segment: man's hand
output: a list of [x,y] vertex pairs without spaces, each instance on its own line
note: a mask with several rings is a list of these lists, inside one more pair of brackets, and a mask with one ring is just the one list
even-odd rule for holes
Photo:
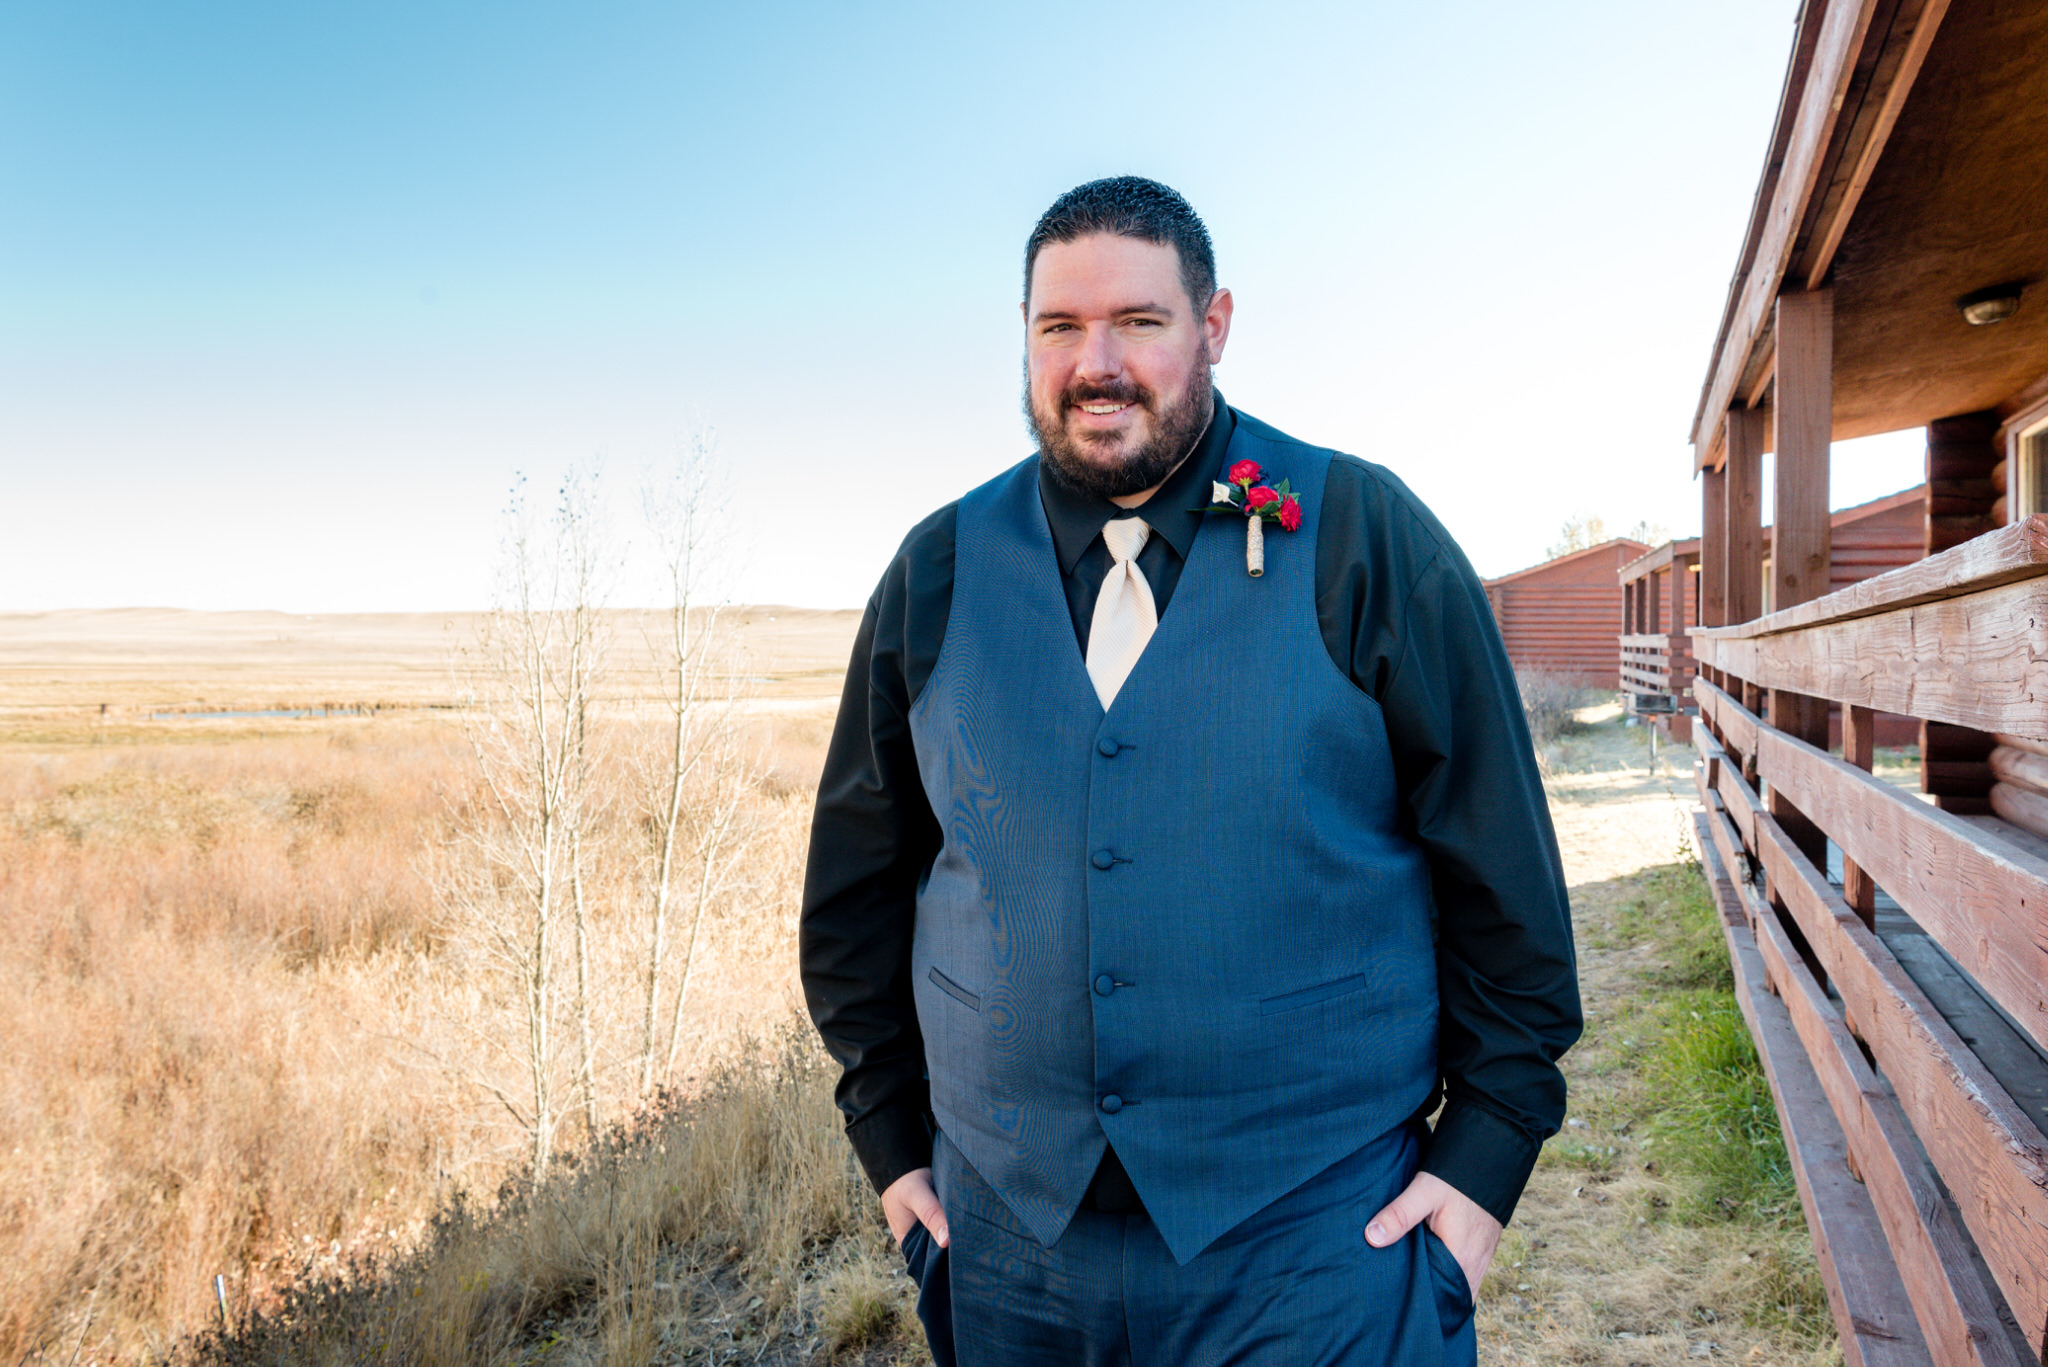
[[[924,1167],[906,1173],[891,1184],[881,1195],[884,1216],[893,1238],[901,1245],[913,1225],[922,1223],[940,1248],[947,1247],[949,1242],[948,1226],[932,1182],[932,1168]],[[1498,1238],[1499,1228],[1496,1224],[1494,1238]]]
[[1419,1171],[1405,1190],[1371,1220],[1366,1229],[1366,1240],[1375,1247],[1387,1247],[1406,1235],[1419,1222],[1425,1220],[1459,1262],[1474,1298],[1503,1233],[1503,1226],[1483,1209],[1438,1177]]

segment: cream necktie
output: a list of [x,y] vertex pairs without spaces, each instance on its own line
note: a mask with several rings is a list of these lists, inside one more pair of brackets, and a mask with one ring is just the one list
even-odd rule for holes
[[1101,533],[1114,562],[1100,589],[1091,620],[1086,667],[1105,711],[1109,707],[1157,627],[1157,610],[1149,584],[1134,561],[1153,530],[1142,519],[1122,518],[1107,522]]

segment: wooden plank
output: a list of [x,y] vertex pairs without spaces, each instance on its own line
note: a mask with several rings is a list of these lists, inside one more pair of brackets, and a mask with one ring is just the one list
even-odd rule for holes
[[1976,840],[1973,828],[1953,814],[1932,807],[1814,747],[1763,727],[1758,736],[1758,768],[1775,790],[1781,789],[1958,961],[2038,1045],[2048,1041],[2048,863]]
[[[1775,890],[1828,975],[1959,1206],[1959,1210],[2037,1353],[2048,1335],[2048,1138],[1963,1043],[1892,954],[1767,817],[1758,823],[1758,853]],[[1834,1012],[1787,940],[1773,963],[1773,918],[1757,927],[1759,944],[1832,1098],[1874,1197],[1931,1343],[1956,1347],[1956,1339],[1996,1331],[1999,1316],[1981,1286],[1955,1285],[1956,1274],[1967,1270],[1967,1255],[1936,1226],[1915,1233],[1907,1216],[1916,1208],[1934,1215],[1939,1206],[1924,1178],[1896,1171],[1893,1191],[1878,1190],[1886,1164],[1913,1157],[1910,1145],[1896,1155],[1882,1115],[1866,1118],[1877,1129],[1859,1128],[1853,1109],[1870,1078],[1841,1023],[1821,1029]],[[1823,1020],[1800,1022],[1802,977]],[[1829,1042],[1848,1051],[1840,1060],[1828,1059]],[[1930,1277],[1948,1284],[1945,1297],[1927,1283]],[[1836,1062],[1853,1076],[1829,1075]]]
[[1761,515],[1762,457],[1770,438],[1771,418],[1769,409],[1750,409],[1729,414],[1727,422],[1726,494],[1722,598],[1729,623],[1747,623],[1761,614],[1763,548]]
[[1833,295],[1826,289],[1780,295],[1776,302],[1777,376],[1773,409],[1774,496],[1771,547],[1774,610],[1793,607],[1823,596],[1829,591],[1831,528],[1829,513],[1829,473],[1833,418]]
[[[1765,988],[1766,971],[1747,920],[1756,913],[1749,907],[1740,919],[1723,913],[1723,928],[1735,977],[1737,1000],[1755,1040],[1772,1093],[1846,1363],[1851,1367],[1922,1367],[1929,1361],[1928,1348],[1868,1192],[1849,1172],[1847,1141],[1805,1053],[1786,1007]],[[1742,902],[1755,902],[1745,886],[1720,873],[1717,849],[1709,845],[1709,886]]]
[[1694,634],[1694,653],[1749,683],[1976,729],[2048,739],[2048,580],[2033,578],[1953,599],[1926,602],[1889,612],[1765,636],[1733,638],[1710,631]]
[[[1890,1251],[1936,1367],[2022,1367],[2023,1360],[2005,1335],[1996,1301],[1976,1273],[1963,1232],[1952,1223],[1898,1103],[1884,1095],[1844,1023],[1797,953],[1775,915],[1760,916],[1755,931],[1757,947],[1839,1123],[1884,1231]],[[1805,867],[1797,871],[1781,869],[1779,881],[1791,897],[1813,903],[1827,886],[1778,832],[1765,843],[1781,865],[1787,859]],[[1988,1160],[1960,1170],[1973,1177],[2005,1178],[2005,1189],[2026,1184],[2001,1163],[1996,1148],[1969,1157]],[[1838,920],[1816,912],[1809,919],[1844,935]],[[1929,1019],[1940,1019],[1922,997],[1916,1003]],[[1850,1003],[1858,1020],[1867,1020],[1862,1003]],[[1950,1178],[1950,1190],[1974,1191]],[[1928,1136],[1931,1145],[1949,1137],[1938,1133]],[[2048,1238],[2033,1241],[2048,1254]],[[1854,919],[1845,906],[1839,916]]]
[[1797,97],[1797,107],[1770,203],[1766,208],[1752,265],[1732,305],[1692,434],[1693,446],[1704,451],[1714,446],[1744,370],[1769,319],[1834,128],[1843,95],[1877,0],[1836,0],[1825,7],[1811,65]]
[[1821,598],[1756,620],[1736,619],[1732,625],[1706,631],[1722,639],[1763,636],[1876,614],[1931,601],[1953,598],[2048,573],[2048,515],[2038,514],[1911,564],[1862,581]]
[[1694,691],[1704,715],[1711,715],[1717,728],[1730,748],[1744,755],[1754,755],[1760,721],[1735,698],[1710,682],[1695,678]]

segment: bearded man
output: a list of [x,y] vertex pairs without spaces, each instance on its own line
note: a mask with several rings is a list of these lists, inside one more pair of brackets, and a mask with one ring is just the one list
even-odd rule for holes
[[976,1364],[1362,1364],[1420,1367],[1474,1362],[1473,1297],[1543,1141],[1564,1117],[1559,1057],[1582,1028],[1562,870],[1510,667],[1480,583],[1444,528],[1387,469],[1300,442],[1225,404],[1211,386],[1233,319],[1206,228],[1178,193],[1140,177],[1086,183],[1058,199],[1030,234],[1025,257],[1026,408],[1038,453],[913,527],[867,605],[819,792],[804,898],[800,955],[810,1013],[844,1072],[837,1092],[850,1140],[921,1286],[920,1311],[939,1360]]

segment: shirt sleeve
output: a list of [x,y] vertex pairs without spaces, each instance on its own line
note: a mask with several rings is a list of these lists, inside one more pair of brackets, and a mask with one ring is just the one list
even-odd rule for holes
[[854,1152],[877,1191],[930,1162],[932,1135],[923,1048],[909,975],[917,889],[939,846],[939,829],[922,787],[907,719],[942,644],[953,579],[953,510],[950,506],[912,530],[866,609],[853,649],[812,823],[799,932],[800,971],[810,1016],[843,1072],[835,1093]]
[[1437,921],[1439,1063],[1446,1099],[1422,1165],[1506,1223],[1532,1171],[1541,1144],[1564,1120],[1565,1084],[1556,1062],[1578,1037],[1582,1024],[1568,901],[1559,853],[1511,665],[1480,581],[1448,534],[1394,476],[1361,462],[1333,461],[1318,549],[1318,595],[1327,643],[1342,638],[1349,675],[1382,706],[1410,837],[1424,850],[1431,870]]

